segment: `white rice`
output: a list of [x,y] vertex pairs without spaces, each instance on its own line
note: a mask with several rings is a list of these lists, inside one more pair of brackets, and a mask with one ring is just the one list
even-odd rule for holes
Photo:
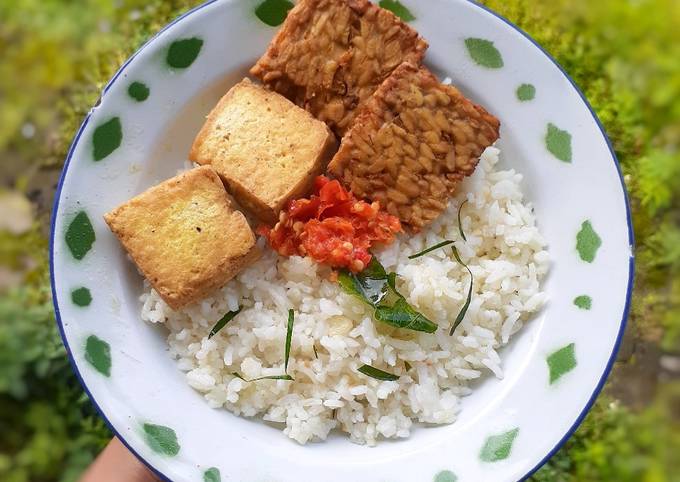
[[[408,438],[414,422],[446,424],[456,421],[461,397],[470,393],[469,381],[490,373],[500,378],[504,377],[498,350],[546,301],[539,284],[550,266],[545,242],[536,225],[531,204],[522,201],[521,175],[512,170],[496,171],[499,150],[490,146],[484,153],[475,174],[464,182],[445,213],[427,230],[415,236],[404,235],[377,255],[386,268],[399,273],[399,288],[411,304],[440,326],[435,334],[394,329],[373,320],[365,305],[340,290],[337,284],[328,280],[329,270],[304,257],[281,257],[267,248],[264,257],[211,297],[178,312],[172,311],[149,286],[142,296],[142,318],[150,323],[164,322],[169,331],[168,344],[189,385],[203,394],[210,407],[224,407],[235,414],[280,423],[286,435],[302,444],[325,439],[333,428],[347,432],[353,441],[373,445],[381,438]],[[474,273],[474,291],[468,312],[453,336],[448,336],[449,328],[466,299],[470,274],[444,248],[412,261],[407,256],[446,239],[455,239],[462,259]],[[247,383],[231,374],[237,372],[247,379],[283,373],[287,310],[295,309],[295,321],[288,372],[295,378],[294,382],[265,380]],[[356,372],[365,363],[402,376],[396,381],[380,381]],[[208,331],[225,312],[244,306],[243,311],[211,340],[207,338]],[[460,239],[457,220],[458,205],[467,197],[461,216],[467,243]]]

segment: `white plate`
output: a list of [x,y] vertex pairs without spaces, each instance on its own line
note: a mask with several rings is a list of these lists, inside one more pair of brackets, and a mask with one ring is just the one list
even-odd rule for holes
[[[557,64],[517,27],[480,6],[465,0],[402,0],[416,18],[410,23],[431,43],[425,62],[441,76],[452,76],[454,85],[502,119],[500,146],[506,163],[523,174],[526,197],[534,203],[540,229],[547,239],[553,264],[545,286],[551,302],[502,352],[505,380],[484,379],[464,401],[461,416],[453,425],[415,429],[408,440],[381,443],[374,448],[356,445],[339,435],[324,443],[299,446],[268,425],[209,408],[200,395],[190,388],[168,354],[162,329],[155,329],[139,320],[141,280],[102,219],[103,214],[146,188],[173,175],[184,163],[192,140],[207,113],[229,86],[239,80],[265,49],[276,29],[263,23],[255,13],[258,2],[219,0],[202,5],[171,23],[128,60],[105,88],[99,104],[86,116],[68,155],[55,201],[51,246],[51,270],[55,309],[65,345],[81,382],[104,418],[124,443],[162,477],[177,481],[202,480],[207,469],[218,468],[224,481],[328,481],[518,481],[538,468],[576,428],[600,390],[615,358],[627,315],[633,271],[631,224],[626,195],[616,160],[601,125],[578,90]],[[168,51],[199,49],[196,59],[184,68],[168,66]],[[146,100],[134,100],[128,91],[133,82],[142,82],[149,90]],[[577,249],[578,232],[587,245],[596,235],[601,245],[597,251]],[[536,91],[532,100],[519,100],[517,88],[530,83]],[[577,308],[573,299],[584,294],[593,301],[590,309]],[[141,99],[145,89],[132,90]],[[118,124],[123,142],[116,142]]]

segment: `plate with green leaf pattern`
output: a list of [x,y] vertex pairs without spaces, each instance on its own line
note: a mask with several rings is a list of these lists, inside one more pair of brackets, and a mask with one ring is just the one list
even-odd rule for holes
[[463,403],[461,415],[454,424],[416,429],[408,439],[365,447],[340,437],[302,447],[270,427],[208,406],[187,384],[168,353],[162,333],[138,319],[142,280],[129,270],[123,252],[103,221],[103,213],[182,169],[195,134],[218,99],[244,75],[265,50],[292,5],[288,0],[213,0],[197,7],[169,24],[128,59],[103,90],[100,101],[87,115],[72,144],[58,188],[52,220],[51,267],[54,303],[62,336],[76,373],[99,412],[119,438],[162,479],[181,481],[344,481],[397,482],[510,481],[525,478],[543,464],[575,430],[601,389],[614,360],[627,318],[633,273],[632,232],[626,193],[615,156],[599,121],[581,93],[557,63],[520,29],[482,6],[466,0],[383,0],[379,3],[415,28],[431,44],[424,62],[441,77],[447,76],[469,98],[491,109],[501,120],[500,148],[524,175],[524,185],[550,249],[552,265],[545,287],[550,304],[502,351],[505,379],[484,381]]

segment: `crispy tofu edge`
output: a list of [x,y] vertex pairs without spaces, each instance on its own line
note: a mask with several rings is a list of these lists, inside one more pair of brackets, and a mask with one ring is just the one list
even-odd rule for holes
[[259,258],[261,253],[256,244],[256,238],[245,217],[240,211],[234,210],[225,190],[225,199],[227,203],[227,207],[237,214],[248,228],[251,236],[252,244],[248,252],[241,256],[224,260],[224,277],[209,279],[207,284],[198,289],[194,287],[177,291],[169,290],[161,283],[153,281],[153,277],[139,262],[138,258],[130,251],[124,226],[118,223],[119,215],[142,196],[153,195],[154,191],[165,189],[170,185],[190,176],[204,175],[224,188],[221,180],[213,168],[209,166],[201,166],[169,179],[148,189],[102,216],[112,232],[118,239],[125,251],[130,257],[135,265],[145,278],[159,294],[164,301],[174,310],[180,309],[204,297],[209,293],[225,284],[229,281],[244,268]]
[[214,130],[219,115],[238,90],[242,88],[251,88],[264,91],[268,95],[276,95],[291,108],[298,110],[308,118],[324,126],[326,133],[326,139],[315,161],[315,167],[309,170],[302,179],[291,189],[287,195],[273,203],[265,203],[255,196],[244,186],[236,180],[214,170],[231,193],[241,205],[261,221],[268,223],[275,223],[279,214],[289,200],[304,196],[311,189],[315,177],[324,172],[338,145],[338,140],[327,125],[313,117],[312,114],[296,105],[285,97],[275,92],[267,90],[263,87],[250,81],[247,77],[241,81],[230,88],[208,115],[207,119],[193,143],[189,155],[189,159],[202,165],[211,165],[213,161],[201,155],[201,148]]
[[327,135],[326,140],[313,167],[306,172],[299,182],[290,189],[286,195],[278,199],[273,203],[265,203],[250,192],[247,188],[237,181],[232,179],[223,179],[229,187],[237,201],[262,222],[270,224],[275,223],[278,219],[280,211],[285,207],[290,200],[297,199],[303,197],[310,192],[314,183],[314,179],[325,171],[328,163],[334,154],[338,144],[333,134],[327,127]]

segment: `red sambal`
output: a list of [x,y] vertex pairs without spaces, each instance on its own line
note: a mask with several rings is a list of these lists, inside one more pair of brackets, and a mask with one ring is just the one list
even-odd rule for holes
[[273,229],[266,226],[260,226],[257,232],[267,238],[272,248],[282,255],[290,256],[294,255],[309,256],[318,262],[337,268],[347,268],[353,272],[361,272],[372,259],[369,250],[374,243],[390,243],[394,240],[395,234],[402,231],[399,219],[381,210],[378,202],[369,203],[357,199],[352,193],[345,190],[337,180],[331,180],[324,176],[318,176],[315,180],[314,193],[309,199],[304,198],[291,201],[285,210],[280,213],[279,221]]

